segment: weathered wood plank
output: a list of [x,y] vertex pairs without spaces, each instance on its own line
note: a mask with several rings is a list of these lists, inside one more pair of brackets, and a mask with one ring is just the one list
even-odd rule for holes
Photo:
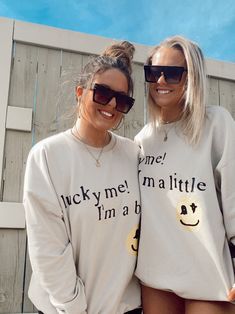
[[61,69],[60,86],[57,102],[58,129],[61,131],[72,127],[76,119],[76,106],[77,104],[75,91],[77,75],[81,72],[82,64],[82,55],[78,53],[74,53],[66,51],[62,51]]
[[0,19],[0,41],[5,45],[1,45],[0,62],[0,84],[1,88],[0,107],[0,199],[2,192],[2,175],[4,159],[4,154],[5,132],[5,125],[7,109],[9,90],[10,78],[10,74],[12,58],[12,45],[13,25],[13,21],[6,19]]
[[222,79],[235,80],[235,63],[229,62],[225,62],[217,60],[210,59],[206,59],[206,66],[208,75],[209,75],[213,77]]
[[[22,305],[24,274],[26,243],[26,230],[12,229],[11,231],[9,240],[2,238],[3,243],[0,244],[3,248],[4,256],[4,263],[0,263],[0,272],[2,275],[5,282],[5,291],[12,291],[8,293],[10,297],[5,300],[3,309],[6,308],[10,310],[3,312],[4,313],[21,311]],[[3,195],[3,201],[8,202],[22,202],[23,180],[26,161],[29,149],[32,141],[27,132],[19,132],[8,130],[6,135],[5,156],[6,160],[5,177]],[[15,249],[8,250],[8,245],[12,245]],[[17,263],[12,263],[8,261],[17,261]],[[4,229],[0,232],[5,234]],[[19,249],[19,242],[21,246]]]
[[0,250],[1,254],[0,273],[0,313],[14,313],[21,312],[22,306],[23,285],[24,271],[24,259],[23,257],[25,253],[26,234],[24,230],[0,229]]
[[[4,238],[1,244],[4,252],[4,263],[0,265],[0,273],[6,276],[2,278],[5,280],[5,289],[10,297],[5,300],[3,309],[9,309],[4,313],[15,312],[20,312],[22,309],[23,297],[28,294],[24,292],[24,273],[25,263],[26,241],[26,231],[22,230],[12,229],[10,232],[2,230],[1,232],[9,234],[10,240]],[[3,201],[8,202],[22,202],[23,186],[24,172],[28,153],[32,145],[32,134],[28,133],[11,130],[7,130],[6,134],[5,155],[5,175],[3,195]],[[14,50],[14,61],[12,70],[9,103],[13,106],[19,108],[26,108],[31,109],[34,105],[34,100],[35,86],[37,78],[37,47],[31,47],[27,45],[17,44]],[[9,242],[16,249],[8,250]],[[17,263],[13,263],[7,262],[17,260]],[[19,242],[21,246],[19,250]],[[12,274],[9,278],[8,274]],[[0,310],[0,313],[5,312]],[[18,270],[19,266],[21,270]]]
[[10,106],[26,108],[33,108],[35,99],[35,91],[37,80],[37,65],[38,51],[38,47],[18,43],[14,45],[14,55],[12,72],[11,76],[11,80],[9,100],[9,104]]
[[[43,25],[35,24],[16,20],[15,23],[14,40],[31,44],[48,47],[56,49],[56,48],[90,54],[100,54],[106,46],[118,41],[100,36],[88,34],[61,29],[56,28]],[[135,44],[136,48],[136,53],[133,59],[137,62],[144,62],[149,51],[150,47],[138,44]]]
[[219,87],[219,83],[218,79],[217,79],[210,77],[209,76],[207,83],[208,84],[207,89],[207,104],[212,105],[220,105]]
[[144,124],[144,114],[145,110],[144,105],[145,101],[144,100],[145,97],[144,92],[144,82],[143,69],[142,65],[136,64],[134,64],[133,67],[134,92],[135,103],[133,107],[130,111],[125,117],[124,134],[124,136],[133,139],[143,126]]
[[24,280],[25,280],[24,283],[23,291],[24,291],[22,299],[23,300],[22,304],[22,308],[23,312],[37,312],[37,310],[29,299],[28,296],[29,282],[30,284],[31,275],[32,271],[30,262],[29,258],[27,242],[26,243],[26,258],[24,266],[25,267]]
[[232,115],[235,120],[235,82],[231,81],[221,80],[219,82],[220,103],[220,105],[226,108]]
[[54,134],[58,132],[57,117],[58,113],[56,108],[60,84],[61,56],[61,51],[44,48],[38,48],[38,74],[35,98],[34,117],[33,126],[34,142],[37,142],[42,139],[49,136]]
[[31,139],[29,133],[10,130],[8,130],[6,135],[5,156],[6,160],[5,169],[5,176],[3,196],[3,201],[8,202],[22,202],[23,186],[24,175],[25,167],[26,162],[28,153],[31,146]]
[[[32,144],[34,144],[40,140],[56,133],[59,131],[58,122],[58,113],[57,100],[60,83],[61,61],[61,51],[37,47],[37,78],[34,90],[35,90],[34,99],[34,117],[33,121]],[[25,263],[25,282],[24,291],[23,310],[26,312],[35,310],[27,295],[31,274],[31,268],[27,251]]]

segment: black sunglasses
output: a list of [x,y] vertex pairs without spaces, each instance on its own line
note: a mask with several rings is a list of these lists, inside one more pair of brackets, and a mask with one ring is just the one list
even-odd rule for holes
[[93,101],[97,103],[102,105],[106,105],[110,102],[113,97],[115,97],[116,101],[116,110],[125,114],[129,112],[129,111],[132,107],[134,105],[135,99],[131,97],[120,92],[115,91],[106,86],[95,83],[92,85],[93,95]]
[[183,67],[179,66],[166,66],[144,65],[145,78],[146,82],[149,82],[154,83],[163,75],[166,82],[170,84],[176,84],[180,82],[183,74],[183,72],[188,72],[186,71],[188,70]]

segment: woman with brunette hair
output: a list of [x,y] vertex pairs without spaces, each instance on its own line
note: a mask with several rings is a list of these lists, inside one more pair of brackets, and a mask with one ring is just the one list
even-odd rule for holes
[[136,263],[137,241],[140,207],[138,176],[138,161],[139,149],[133,141],[114,134],[111,130],[116,128],[134,104],[133,93],[133,84],[131,76],[131,62],[135,47],[127,41],[110,46],[102,55],[93,58],[84,68],[77,81],[76,94],[78,102],[76,123],[71,129],[41,141],[32,148],[28,158],[25,177],[24,198],[30,258],[33,272],[29,292],[30,298],[39,311],[45,314],[78,314],[82,313],[95,314],[99,313],[106,314],[140,313],[140,290],[138,281],[133,275]]
[[148,91],[150,121],[135,138],[143,151],[143,157],[140,161],[140,181],[142,205],[141,233],[136,274],[141,281],[143,309],[145,314],[222,314],[235,313],[235,306],[230,302],[235,298],[233,257],[228,244],[235,244],[235,193],[234,184],[235,162],[235,124],[230,114],[223,108],[215,106],[206,106],[206,77],[203,54],[197,44],[179,35],[165,40],[158,46],[154,48],[144,68]]

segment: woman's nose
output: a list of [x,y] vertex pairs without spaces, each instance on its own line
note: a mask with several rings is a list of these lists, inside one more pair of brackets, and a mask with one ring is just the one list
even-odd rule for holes
[[113,97],[112,97],[108,104],[110,107],[115,108],[116,108],[116,100],[115,96]]
[[157,80],[156,79],[157,83],[162,84],[160,83],[165,84],[166,84],[166,82],[165,77],[163,72],[162,71],[160,76]]

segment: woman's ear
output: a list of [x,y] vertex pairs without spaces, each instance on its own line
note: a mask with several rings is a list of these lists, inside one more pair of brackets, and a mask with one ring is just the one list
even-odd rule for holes
[[83,88],[81,86],[77,86],[76,89],[76,97],[77,99],[82,96],[83,92]]

